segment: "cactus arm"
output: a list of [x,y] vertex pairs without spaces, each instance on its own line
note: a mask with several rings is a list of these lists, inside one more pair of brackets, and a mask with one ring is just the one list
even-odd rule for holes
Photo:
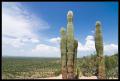
[[60,30],[61,36],[60,48],[61,50],[61,68],[62,74],[62,78],[65,79],[67,78],[67,54],[66,43],[67,45],[66,38],[66,32],[64,28],[61,28],[61,32]]

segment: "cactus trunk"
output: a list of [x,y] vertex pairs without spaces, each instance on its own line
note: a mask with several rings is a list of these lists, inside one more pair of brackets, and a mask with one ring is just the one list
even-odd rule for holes
[[98,78],[99,79],[105,79],[105,65],[104,61],[103,48],[103,40],[101,30],[101,26],[100,22],[96,22],[96,26],[95,37],[95,46],[97,54],[98,65],[97,63],[98,69],[97,68],[98,73],[97,71],[98,75],[97,74]]

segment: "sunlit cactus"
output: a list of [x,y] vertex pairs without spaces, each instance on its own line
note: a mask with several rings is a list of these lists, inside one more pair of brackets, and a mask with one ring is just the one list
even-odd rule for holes
[[69,80],[70,79],[74,78],[74,34],[73,30],[74,32],[73,27],[73,22],[72,24],[73,16],[73,12],[71,11],[69,11],[67,15],[68,22],[67,25],[67,60],[68,58],[67,62],[68,76]]
[[98,73],[97,71],[98,75],[97,74],[98,78],[99,79],[105,79],[105,62],[104,64],[105,60],[104,62],[103,48],[103,41],[101,29],[101,24],[98,20],[96,23],[95,37],[95,46],[97,54],[97,58],[98,64],[97,63],[98,67],[97,65],[98,69],[97,68]]
[[[73,12],[72,11],[68,11],[67,18],[68,21],[67,26],[67,32],[65,32],[65,29],[61,28],[61,58],[62,62],[61,60],[62,66],[62,78],[65,79],[66,78],[66,74],[65,76],[66,72],[67,74],[67,79],[75,79],[76,69],[77,55],[77,50],[78,44],[77,40],[74,39],[74,35],[73,20]],[[67,72],[66,71],[66,65],[67,67]]]
[[67,46],[67,41],[66,36],[66,32],[64,28],[61,28],[61,32],[60,30],[61,36],[61,44],[60,42],[61,50],[61,65],[62,77],[63,79],[67,79],[67,48],[66,50]]

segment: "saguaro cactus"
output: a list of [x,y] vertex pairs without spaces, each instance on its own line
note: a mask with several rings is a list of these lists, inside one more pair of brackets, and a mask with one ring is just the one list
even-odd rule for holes
[[66,32],[64,28],[61,28],[61,32],[60,30],[61,34],[61,45],[60,43],[61,51],[61,63],[62,77],[63,79],[67,79],[67,48],[66,50],[67,46],[67,43]]
[[68,74],[68,78],[72,79],[73,77],[74,79],[74,38],[73,25],[72,21],[73,17],[73,15],[72,11],[69,11],[67,15],[68,22],[67,27],[67,58],[68,58],[67,62]]
[[98,73],[97,77],[98,75],[98,79],[105,79],[105,65],[104,61],[103,48],[103,41],[101,29],[101,24],[98,20],[96,23],[95,37],[95,46],[97,54],[98,66],[97,72],[98,70],[97,74]]
[[[78,44],[77,40],[74,39],[74,35],[73,22],[73,12],[71,11],[69,11],[67,15],[67,19],[68,21],[67,26],[67,30],[66,34],[63,28],[61,30],[61,58],[62,62],[61,60],[62,66],[62,75],[64,80],[66,77],[67,76],[67,79],[75,79],[75,74],[76,64],[77,60],[76,62],[77,56],[77,48]],[[66,71],[66,65],[67,66],[67,73]],[[66,73],[68,74],[66,75],[65,76]]]

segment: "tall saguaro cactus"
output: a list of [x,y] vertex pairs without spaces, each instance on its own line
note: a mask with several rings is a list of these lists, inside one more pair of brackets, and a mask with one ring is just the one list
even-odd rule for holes
[[99,79],[105,79],[105,65],[104,61],[103,48],[103,41],[101,29],[101,24],[98,20],[96,23],[95,37],[95,46],[97,54],[97,58],[98,64],[97,63],[98,67],[97,71],[98,75],[97,74],[98,78]]
[[[65,29],[61,28],[61,61],[62,65],[61,63],[62,67],[62,78],[64,79],[68,78],[66,79],[75,79],[75,72],[76,64],[77,60],[76,62],[77,56],[77,48],[78,44],[77,40],[74,39],[74,35],[73,20],[73,12],[71,11],[69,11],[67,15],[67,21],[68,19],[67,28],[67,32],[65,32]],[[66,69],[67,67],[67,71]]]
[[68,74],[68,78],[73,78],[74,74],[74,38],[73,25],[72,21],[73,19],[73,15],[72,11],[69,11],[67,15],[68,22],[67,27],[67,58],[68,58],[67,62]]

